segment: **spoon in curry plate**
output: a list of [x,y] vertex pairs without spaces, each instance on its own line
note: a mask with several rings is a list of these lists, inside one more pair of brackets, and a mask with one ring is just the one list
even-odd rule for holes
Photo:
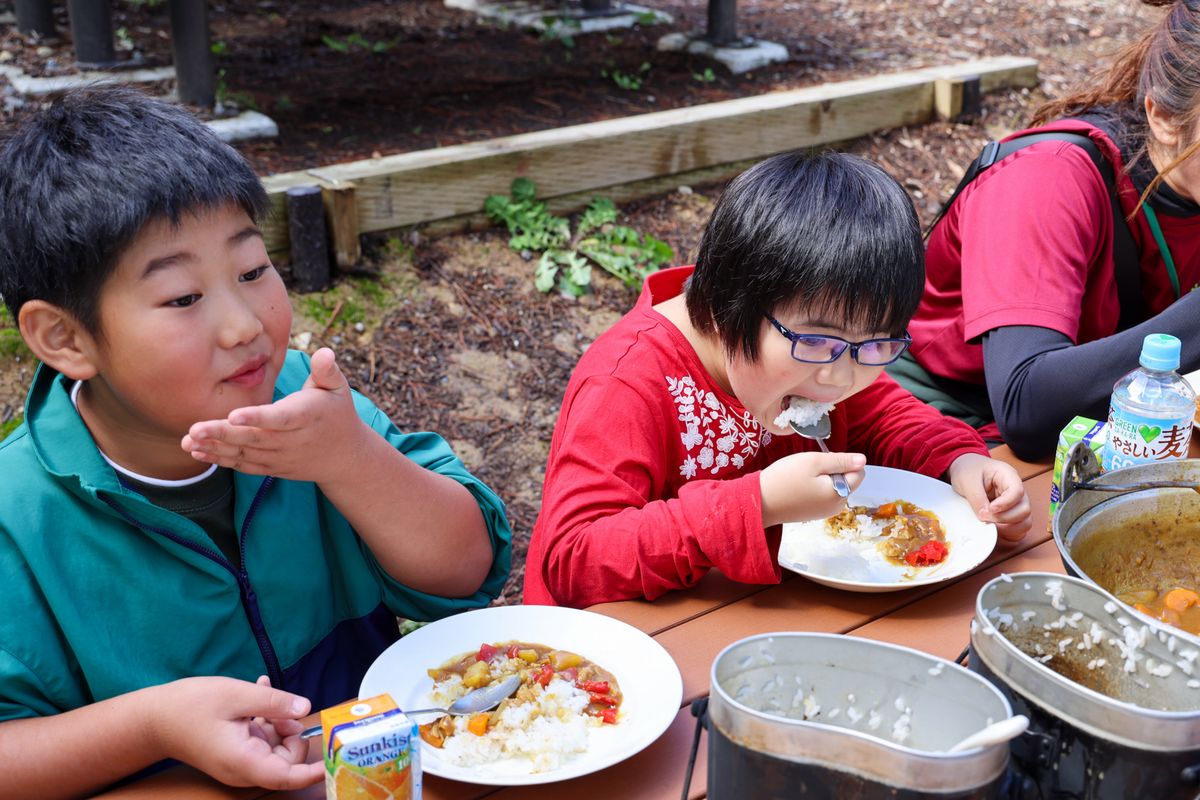
[[[801,426],[794,422],[789,422],[790,426],[796,434],[817,442],[821,450],[826,453],[830,452],[825,443],[831,432],[831,424],[828,414],[824,414],[815,422],[806,426]],[[831,472],[830,476],[833,482],[835,490],[839,496],[845,498],[849,496],[850,489],[843,474]]]
[[[445,708],[432,708],[405,710],[405,714],[409,715],[433,712],[458,716],[490,711],[515,692],[521,684],[521,675],[513,675],[498,683],[476,689],[462,696]],[[303,730],[300,735],[301,740],[322,735],[322,725],[316,725]]]

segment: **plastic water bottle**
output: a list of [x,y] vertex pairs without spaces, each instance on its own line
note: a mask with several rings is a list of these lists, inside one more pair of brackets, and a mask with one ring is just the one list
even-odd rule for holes
[[1177,372],[1180,362],[1180,339],[1164,334],[1152,334],[1145,337],[1139,361],[1140,366],[1117,381],[1112,394],[1108,424],[1108,438],[1103,450],[1102,465],[1105,470],[1119,469],[1135,465],[1187,458],[1197,396],[1190,385]]

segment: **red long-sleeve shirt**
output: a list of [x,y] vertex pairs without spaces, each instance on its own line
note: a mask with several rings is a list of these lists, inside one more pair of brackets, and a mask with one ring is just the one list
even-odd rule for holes
[[[796,436],[774,437],[762,428],[736,398],[724,392],[712,380],[683,334],[651,306],[679,294],[691,268],[678,268],[651,275],[635,308],[589,347],[571,376],[552,441],[545,478],[542,509],[529,545],[524,586],[524,602],[577,606],[637,597],[656,598],[666,592],[695,584],[713,567],[736,581],[764,584],[779,582],[779,525],[764,531],[758,473],[776,459],[795,452],[818,449],[815,443]],[[941,477],[955,458],[966,453],[988,453],[973,429],[916,400],[885,374],[836,408],[831,414],[832,432],[827,444],[834,451],[864,452],[871,462]]]

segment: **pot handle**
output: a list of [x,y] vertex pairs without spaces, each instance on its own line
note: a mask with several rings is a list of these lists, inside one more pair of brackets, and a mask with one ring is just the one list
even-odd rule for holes
[[1080,484],[1087,484],[1102,474],[1102,470],[1094,452],[1088,444],[1079,441],[1070,449],[1067,460],[1062,470],[1060,500],[1060,505],[1066,502]]
[[708,727],[708,717],[707,713],[708,697],[702,697],[692,701],[690,708],[692,713],[697,719],[694,735],[685,775],[681,797],[681,800],[688,800],[695,762],[697,756],[701,732]]

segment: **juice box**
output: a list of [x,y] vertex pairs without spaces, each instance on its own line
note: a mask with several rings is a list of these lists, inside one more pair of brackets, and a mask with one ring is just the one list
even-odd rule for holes
[[388,694],[352,701],[321,711],[321,720],[325,746],[326,800],[358,800],[368,798],[372,800],[419,800],[421,795],[420,739],[417,726],[396,705]]
[[1076,443],[1085,442],[1090,446],[1099,461],[1101,457],[1101,451],[1107,438],[1107,423],[1080,416],[1076,416],[1063,428],[1059,435],[1052,477],[1049,518],[1051,523],[1057,506],[1061,500],[1061,490],[1062,472],[1071,449]]

